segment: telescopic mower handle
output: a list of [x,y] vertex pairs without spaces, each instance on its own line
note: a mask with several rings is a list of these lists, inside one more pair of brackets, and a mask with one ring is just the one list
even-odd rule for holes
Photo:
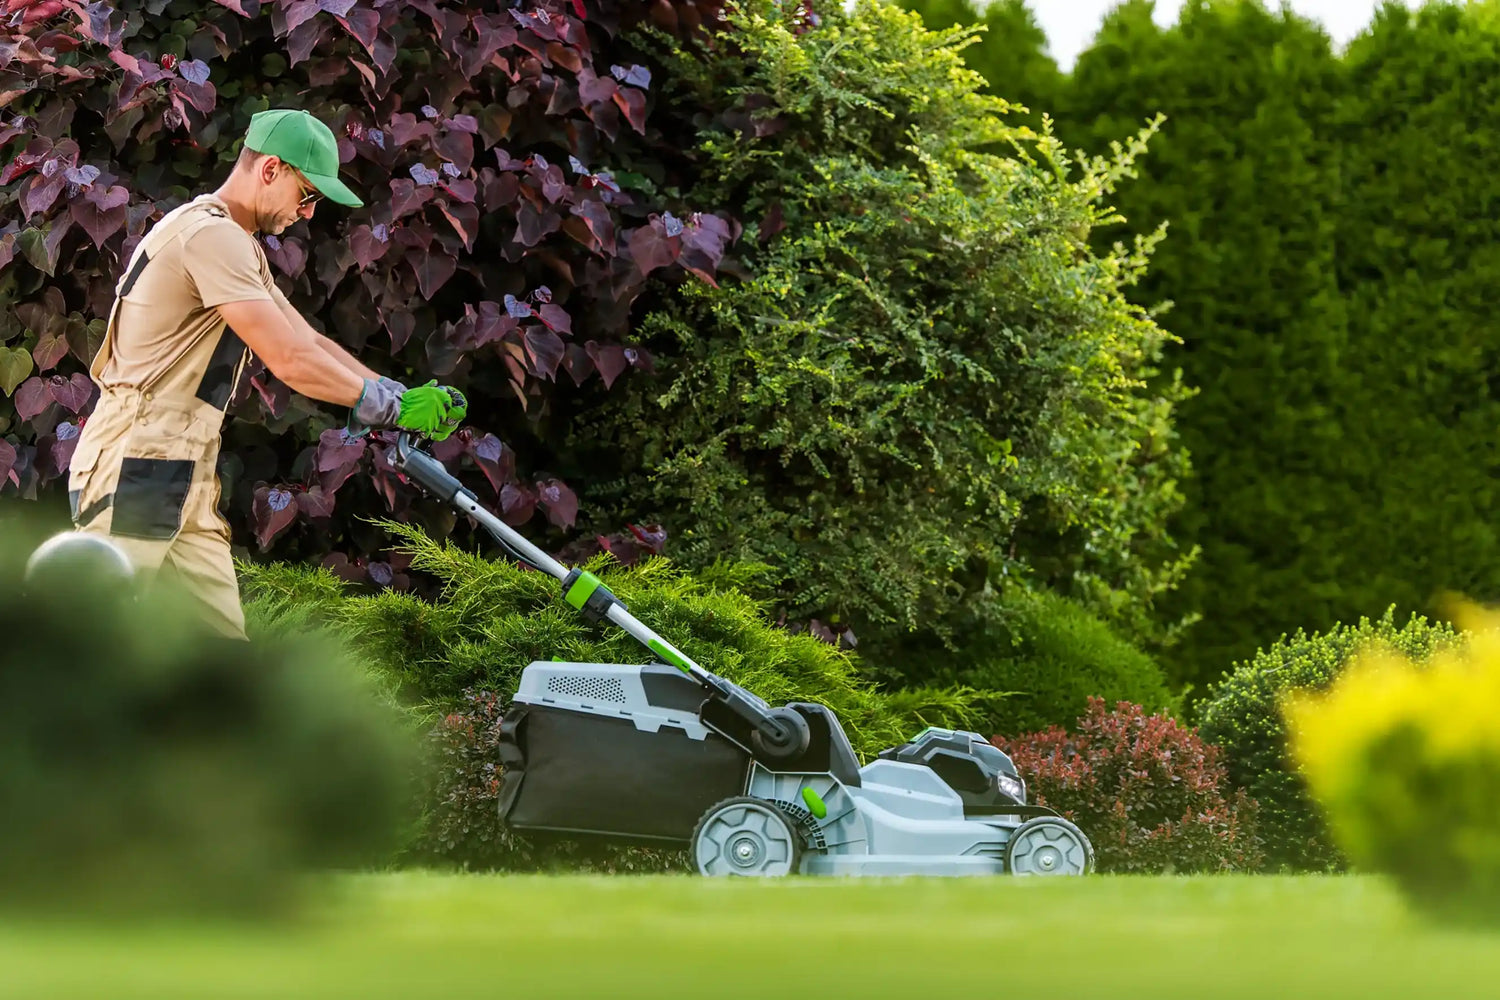
[[685,672],[714,694],[736,716],[751,725],[758,736],[757,745],[770,756],[793,758],[807,746],[807,725],[800,715],[788,709],[773,709],[744,689],[708,671],[629,613],[624,604],[590,572],[566,568],[480,504],[476,496],[445,468],[441,462],[421,449],[413,435],[401,432],[390,462],[398,471],[441,500],[475,519],[508,551],[520,561],[561,581],[565,600],[593,624],[606,619],[621,628],[669,664]]

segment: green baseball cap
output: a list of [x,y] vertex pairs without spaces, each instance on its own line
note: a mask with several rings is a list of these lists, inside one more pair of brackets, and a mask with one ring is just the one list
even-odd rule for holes
[[329,127],[306,111],[293,109],[272,109],[253,114],[244,142],[247,148],[276,157],[299,170],[318,191],[335,202],[350,207],[360,207],[364,204],[337,176],[339,161],[337,142]]

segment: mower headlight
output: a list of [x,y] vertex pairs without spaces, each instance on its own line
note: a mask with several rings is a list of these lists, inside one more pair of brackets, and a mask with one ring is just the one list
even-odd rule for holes
[[1014,800],[1019,804],[1026,804],[1026,791],[1024,781],[1017,776],[1003,773],[997,776],[997,786],[1000,791]]

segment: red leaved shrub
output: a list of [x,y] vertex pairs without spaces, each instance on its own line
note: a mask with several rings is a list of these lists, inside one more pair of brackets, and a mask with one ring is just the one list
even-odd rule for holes
[[1226,796],[1228,782],[1218,749],[1166,715],[1146,715],[1141,706],[1121,701],[1109,712],[1103,699],[1094,697],[1072,733],[1057,727],[1012,738],[996,737],[991,741],[1011,756],[1035,803],[1052,807],[1081,827],[1094,843],[1100,871],[1134,873],[1257,870],[1262,854],[1255,831],[1256,803],[1241,790]]
[[[634,372],[652,372],[653,357],[633,336],[632,315],[684,280],[713,282],[740,224],[678,197],[696,177],[689,151],[700,124],[672,105],[659,63],[642,45],[640,26],[692,38],[718,29],[720,0],[546,0],[480,5],[449,0],[149,0],[131,4],[0,1],[0,493],[33,500],[60,497],[74,446],[95,397],[85,370],[103,335],[115,283],[150,223],[195,193],[212,189],[227,174],[252,113],[273,106],[305,107],[335,128],[344,172],[367,203],[357,210],[325,210],[264,242],[277,282],[309,320],[380,371],[413,385],[434,376],[463,389],[470,401],[470,424],[441,447],[441,457],[511,524],[571,530],[580,504],[570,483],[581,473],[555,445],[576,399],[618,392]],[[329,559],[342,574],[390,586],[384,534],[367,522],[372,515],[419,519],[437,535],[458,528],[451,514],[421,504],[387,461],[388,435],[353,442],[341,433],[345,412],[300,398],[257,363],[232,404],[221,473],[235,543],[288,559]]]

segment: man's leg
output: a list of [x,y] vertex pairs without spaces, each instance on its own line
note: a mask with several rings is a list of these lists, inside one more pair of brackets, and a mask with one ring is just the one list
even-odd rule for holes
[[222,534],[184,531],[173,541],[161,566],[162,576],[180,585],[186,594],[197,600],[204,620],[218,633],[230,638],[246,639],[245,622],[229,542]]

